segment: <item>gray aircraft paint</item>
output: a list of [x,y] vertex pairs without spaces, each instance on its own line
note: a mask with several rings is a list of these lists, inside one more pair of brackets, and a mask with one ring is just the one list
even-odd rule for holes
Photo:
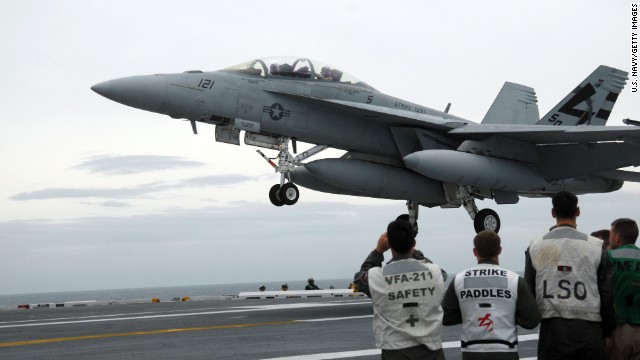
[[[547,196],[562,189],[582,193],[615,191],[622,186],[622,180],[639,180],[619,168],[640,165],[640,126],[605,127],[606,120],[626,80],[626,72],[601,65],[543,118],[539,120],[535,90],[523,85],[506,83],[481,124],[381,93],[347,74],[340,72],[338,81],[319,73],[323,65],[307,59],[258,59],[244,65],[211,72],[191,71],[178,74],[161,74],[121,78],[94,85],[92,89],[107,98],[132,107],[189,120],[194,123],[216,124],[216,140],[239,145],[240,131],[246,131],[245,143],[275,149],[284,149],[275,167],[281,174],[281,186],[286,179],[314,190],[338,194],[407,200],[430,206],[457,207],[463,204],[473,219],[478,212],[473,199],[493,198],[499,203],[516,203],[518,196]],[[323,145],[347,151],[350,155],[342,158],[313,161],[306,165],[287,152],[290,140]]]

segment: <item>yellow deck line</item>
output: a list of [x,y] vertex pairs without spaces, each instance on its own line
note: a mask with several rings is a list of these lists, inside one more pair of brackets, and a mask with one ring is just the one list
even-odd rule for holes
[[70,337],[53,338],[32,340],[7,342],[0,342],[0,347],[6,347],[32,345],[52,343],[74,341],[98,339],[133,336],[150,335],[196,331],[227,329],[277,325],[285,325],[298,322],[295,320],[289,320],[287,321],[268,322],[258,323],[233,324],[202,327],[184,328],[157,330],[131,332],[90,335]]

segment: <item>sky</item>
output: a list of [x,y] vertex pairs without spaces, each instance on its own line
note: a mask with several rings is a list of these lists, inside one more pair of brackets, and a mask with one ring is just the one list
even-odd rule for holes
[[[464,2],[350,0],[296,1],[110,1],[76,0],[56,1],[8,0],[0,2],[0,255],[0,294],[291,280],[352,278],[390,220],[407,211],[404,202],[333,195],[302,189],[299,204],[277,208],[268,201],[268,189],[280,179],[252,147],[215,143],[213,126],[199,125],[199,136],[193,134],[189,123],[117,104],[89,90],[92,85],[117,77],[194,70],[213,71],[256,58],[278,55],[302,56],[340,67],[384,93],[436,109],[452,104],[450,113],[479,123],[506,80],[535,88],[541,116],[548,111],[601,63],[627,71],[631,68],[631,1],[486,1]],[[418,248],[452,274],[475,264],[471,246],[474,233],[470,218],[463,209],[420,208]],[[518,204],[497,206],[492,200],[478,201],[479,208],[491,207],[502,216],[503,265],[514,270],[524,269],[524,252],[530,241],[552,226],[550,199],[522,199]],[[640,194],[639,184],[627,184],[617,193],[580,196],[579,229],[588,232],[608,227],[618,217],[638,218]],[[629,83],[619,98],[607,124],[622,125],[623,118],[640,119],[640,95],[631,92]],[[323,156],[341,156],[341,150],[329,150]]]

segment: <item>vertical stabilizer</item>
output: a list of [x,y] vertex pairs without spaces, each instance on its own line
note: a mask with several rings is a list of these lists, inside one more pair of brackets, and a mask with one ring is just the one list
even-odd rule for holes
[[606,66],[601,65],[547,114],[538,121],[536,125],[552,125],[565,126],[588,125],[605,125],[610,115],[619,94],[625,86],[628,73],[624,71]]
[[515,124],[532,125],[539,121],[539,113],[537,105],[537,98],[534,89],[526,86],[508,82],[505,83],[484,118],[481,124]]

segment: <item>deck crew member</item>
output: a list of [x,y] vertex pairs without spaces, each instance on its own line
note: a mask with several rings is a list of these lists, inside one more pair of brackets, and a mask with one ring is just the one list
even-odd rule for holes
[[306,286],[305,285],[305,290],[321,290],[315,283],[314,279],[311,276],[309,279],[308,277],[308,282]]
[[615,305],[617,325],[613,333],[611,346],[608,350],[608,359],[613,360],[640,359],[640,249],[635,245],[638,235],[638,226],[634,220],[626,218],[614,220],[611,226],[609,242],[611,246],[609,256],[614,265],[615,273]]
[[[408,221],[396,220],[389,224],[386,232],[381,235],[375,250],[370,253],[355,276],[355,282],[359,290],[372,298],[374,310],[373,327],[377,347],[382,349],[382,359],[444,359],[440,335],[443,312],[440,303],[444,290],[444,281],[440,267],[426,261],[423,255],[415,250],[414,228]],[[390,248],[393,258],[383,268],[384,254]]]
[[556,220],[556,225],[545,235],[531,242],[526,254],[525,278],[535,295],[542,318],[538,344],[538,360],[561,359],[599,360],[605,358],[604,345],[604,338],[609,338],[615,326],[615,319],[613,303],[613,267],[601,240],[576,230],[577,218],[580,214],[577,197],[570,192],[562,191],[553,196],[552,201],[553,207],[551,213]]
[[540,323],[540,316],[535,299],[524,279],[514,272],[499,266],[499,256],[501,252],[500,237],[494,232],[484,230],[475,235],[473,253],[479,265],[463,271],[456,276],[447,289],[442,304],[444,312],[443,325],[447,326],[451,325],[462,324],[461,340],[462,360],[494,359],[499,360],[507,360],[518,359],[517,334],[517,324],[526,329],[534,329]]

